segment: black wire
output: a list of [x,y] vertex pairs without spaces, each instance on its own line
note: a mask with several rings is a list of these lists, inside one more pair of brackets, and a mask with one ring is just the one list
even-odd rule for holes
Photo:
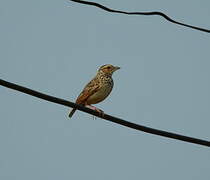
[[201,31],[208,33],[210,33],[210,30],[208,29],[206,29],[190,25],[176,21],[171,18],[165,14],[161,12],[156,11],[152,12],[129,12],[117,10],[111,9],[100,4],[95,2],[84,1],[80,0],[69,0],[77,3],[78,3],[94,6],[102,9],[109,12],[116,13],[124,14],[129,15],[156,15],[161,16],[170,22],[176,24],[187,27]]
[[181,135],[165,131],[159,130],[144,126],[129,122],[122,119],[105,114],[101,117],[101,114],[95,111],[80,105],[67,101],[62,99],[47,95],[31,89],[12,83],[4,80],[0,79],[0,85],[4,86],[5,87],[19,91],[26,94],[52,102],[62,105],[74,108],[76,108],[81,111],[91,114],[112,122],[128,127],[134,129],[148,133],[166,137],[183,141],[187,142],[201,145],[210,147],[210,141],[208,141],[191,137]]

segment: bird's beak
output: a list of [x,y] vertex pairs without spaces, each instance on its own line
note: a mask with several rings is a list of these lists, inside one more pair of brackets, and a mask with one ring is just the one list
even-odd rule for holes
[[114,71],[121,69],[119,68],[121,67],[115,66]]

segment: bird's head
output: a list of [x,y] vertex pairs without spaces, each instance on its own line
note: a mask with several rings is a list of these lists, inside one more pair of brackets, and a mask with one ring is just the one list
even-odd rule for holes
[[112,75],[113,73],[114,72],[119,69],[120,69],[120,67],[111,65],[112,64],[108,64],[101,66],[98,71],[100,73],[102,73],[108,75]]

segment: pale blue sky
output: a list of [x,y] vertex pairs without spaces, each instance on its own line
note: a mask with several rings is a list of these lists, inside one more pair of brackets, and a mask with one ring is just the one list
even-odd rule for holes
[[[16,1],[0,0],[0,78],[58,97],[74,101],[84,86],[95,74],[98,67],[104,64],[110,63],[122,67],[114,76],[115,85],[111,96],[97,106],[109,114],[120,117],[126,120],[151,127],[195,137],[210,140],[210,85],[209,81],[210,53],[210,34],[205,33],[172,24],[157,16],[129,16],[109,13],[93,7],[78,4],[64,0],[22,0]],[[77,111],[72,119],[68,120],[68,108],[41,100],[0,86],[0,144],[0,180],[47,180],[68,179],[114,180],[118,179],[171,180],[183,179],[188,180],[210,180],[210,148],[139,132],[98,118],[94,121],[91,115]],[[113,8],[131,11],[161,11],[173,18],[180,21],[205,28],[210,28],[210,1],[184,0],[171,1],[165,0],[123,0],[119,1],[102,0],[98,2]]]

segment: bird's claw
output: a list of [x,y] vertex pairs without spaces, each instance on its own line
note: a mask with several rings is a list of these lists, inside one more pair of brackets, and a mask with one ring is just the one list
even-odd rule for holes
[[104,111],[102,111],[102,110],[95,107],[96,106],[87,105],[85,106],[93,110],[94,110],[99,113],[99,116],[103,117],[104,115]]

